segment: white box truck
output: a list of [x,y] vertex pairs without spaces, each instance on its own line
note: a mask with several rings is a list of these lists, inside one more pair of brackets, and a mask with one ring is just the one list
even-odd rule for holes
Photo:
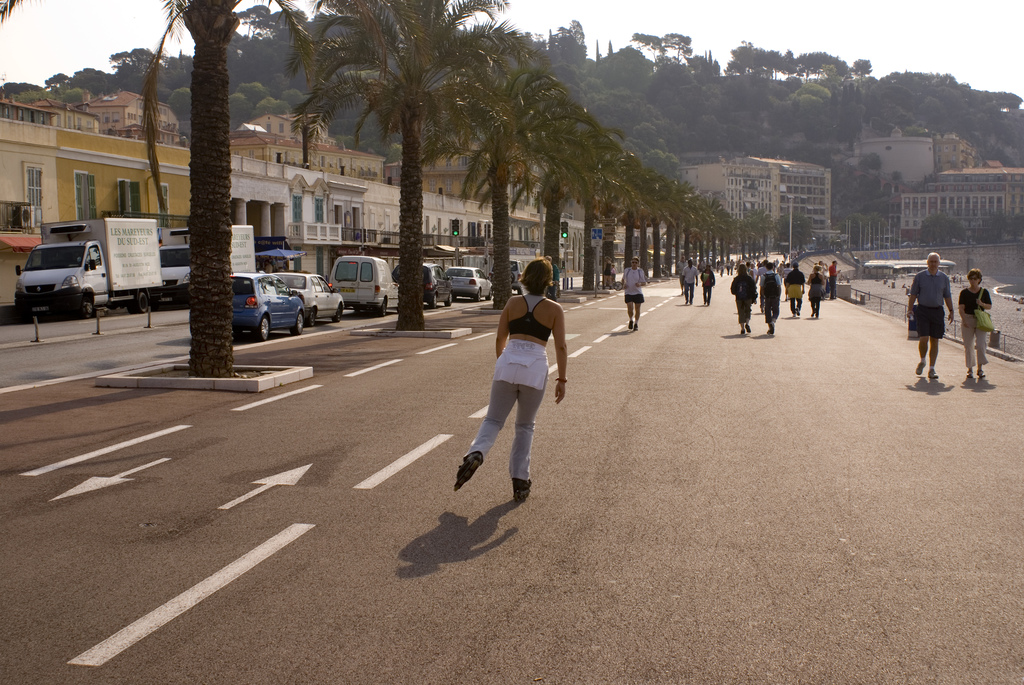
[[158,230],[155,219],[110,218],[43,224],[41,228],[42,244],[35,247],[29,255],[25,267],[16,269],[19,276],[15,290],[15,307],[25,320],[31,320],[32,316],[75,311],[84,318],[92,317],[97,307],[115,308],[123,306],[133,313],[144,312],[149,306],[149,289],[161,285],[161,273]]
[[[154,310],[165,304],[189,304],[190,259],[189,228],[174,228],[163,230],[163,244],[160,248],[161,274],[162,283],[160,287],[151,290],[151,304]],[[254,240],[254,228],[250,225],[232,225],[231,263],[233,272],[256,272],[256,266]]]

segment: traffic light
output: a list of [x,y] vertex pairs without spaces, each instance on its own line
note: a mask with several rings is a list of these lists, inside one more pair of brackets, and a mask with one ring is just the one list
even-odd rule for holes
[[561,231],[561,238],[568,238],[568,222],[563,221],[560,223]]
[[458,236],[460,231],[460,219],[451,219],[451,236]]

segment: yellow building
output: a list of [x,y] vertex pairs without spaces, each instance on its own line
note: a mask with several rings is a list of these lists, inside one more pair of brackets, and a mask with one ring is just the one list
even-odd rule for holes
[[464,180],[466,175],[467,161],[465,157],[460,157],[456,159],[447,159],[432,165],[423,167],[422,174],[423,192],[428,193],[437,193],[447,195],[459,195],[462,191]]
[[957,134],[951,133],[947,134],[933,134],[933,146],[935,163],[934,168],[935,173],[940,173],[951,170],[976,168],[979,164],[979,158],[976,148],[968,142],[961,139]]
[[44,99],[32,103],[34,107],[50,112],[51,116],[50,125],[57,127],[95,133],[99,133],[99,117],[96,113],[84,111],[73,105],[53,99]]
[[[99,118],[100,132],[125,137],[144,139],[143,125],[144,117],[144,100],[141,95],[124,90],[117,93],[92,99],[84,105],[85,110],[96,114]],[[163,103],[158,103],[158,143],[165,145],[181,145],[181,140],[178,119],[169,106]]]

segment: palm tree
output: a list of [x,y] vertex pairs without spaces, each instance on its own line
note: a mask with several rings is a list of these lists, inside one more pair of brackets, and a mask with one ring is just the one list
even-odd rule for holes
[[[450,137],[437,146],[439,156],[464,155],[468,160],[463,195],[490,202],[492,211],[494,275],[494,308],[502,309],[511,293],[511,277],[509,273],[509,211],[520,199],[531,196],[544,169],[555,170],[568,176],[578,173],[578,164],[571,151],[578,148],[582,128],[596,129],[599,125],[571,97],[566,89],[548,69],[535,66],[518,67],[507,75],[468,89],[459,107],[450,119]],[[553,220],[558,221],[561,211],[556,209]]]
[[[358,4],[349,0],[316,0],[315,9],[324,13],[319,26],[315,84],[310,98],[298,108],[300,115],[309,115],[320,129],[326,128],[337,112],[362,102],[363,109],[357,124],[357,134],[372,114],[383,137],[400,134],[402,145],[402,169],[400,187],[399,330],[424,330],[422,306],[422,230],[424,142],[452,111],[464,106],[467,89],[491,78],[494,72],[503,68],[507,58],[524,59],[530,54],[527,40],[507,23],[496,23],[495,17],[507,7],[503,0],[362,0]],[[504,266],[508,280],[508,259]]]
[[[230,200],[231,173],[230,160],[227,49],[239,23],[234,11],[241,0],[164,0],[163,6],[167,24],[148,69],[143,87],[145,128],[153,178],[162,211],[166,211],[161,193],[156,144],[158,104],[156,76],[164,55],[164,45],[169,37],[186,28],[195,42],[191,90],[191,118],[192,134],[190,164],[191,203],[189,221],[191,252],[190,375],[221,378],[233,376],[231,267],[230,262],[231,229]],[[294,38],[302,45],[305,16],[288,0],[273,0],[281,9]],[[0,0],[0,24],[6,19],[25,0]]]

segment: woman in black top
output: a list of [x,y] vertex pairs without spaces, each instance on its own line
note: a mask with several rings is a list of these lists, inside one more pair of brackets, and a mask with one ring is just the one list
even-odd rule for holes
[[992,306],[992,301],[988,290],[981,287],[982,275],[980,269],[971,269],[967,276],[969,284],[960,294],[958,303],[963,332],[963,338],[967,371],[967,378],[974,378],[972,368],[975,364],[975,355],[977,359],[977,375],[979,379],[986,377],[982,366],[988,362],[985,352],[987,345],[988,332],[977,330],[974,312],[978,309],[990,310]]
[[820,302],[823,297],[825,289],[825,278],[819,265],[814,265],[812,273],[807,282],[809,287],[808,296],[812,310],[811,318],[819,318],[820,310]]

